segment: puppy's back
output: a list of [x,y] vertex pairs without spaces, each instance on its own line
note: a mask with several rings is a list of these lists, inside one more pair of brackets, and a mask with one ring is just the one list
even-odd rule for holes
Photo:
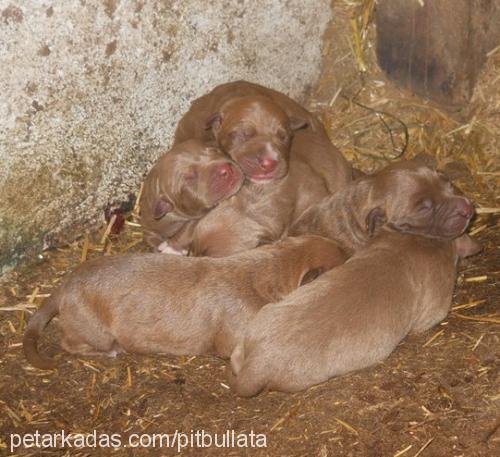
[[297,391],[326,380],[331,377],[369,366],[387,357],[408,332],[428,328],[441,320],[446,314],[450,304],[455,275],[454,258],[451,243],[434,240],[423,240],[410,235],[384,233],[343,265],[324,274],[315,281],[293,292],[280,303],[266,306],[259,312],[249,327],[244,339],[240,340],[231,359],[233,373],[229,378],[236,391],[242,395],[254,395],[264,388],[286,391]]

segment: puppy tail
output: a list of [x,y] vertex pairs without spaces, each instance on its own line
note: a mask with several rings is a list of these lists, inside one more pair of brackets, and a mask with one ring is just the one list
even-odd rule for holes
[[25,356],[30,363],[37,368],[44,369],[53,369],[57,364],[52,360],[41,356],[38,351],[37,344],[39,338],[44,328],[59,311],[58,301],[53,294],[51,297],[46,300],[38,311],[33,315],[28,324],[23,339],[23,348]]

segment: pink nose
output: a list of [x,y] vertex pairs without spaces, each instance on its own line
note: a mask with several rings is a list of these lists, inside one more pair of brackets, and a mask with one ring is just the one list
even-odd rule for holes
[[271,172],[277,167],[278,163],[278,161],[268,157],[259,157],[258,162],[261,168],[266,172]]
[[219,168],[218,173],[221,178],[229,179],[233,174],[233,170],[232,166],[228,163],[223,163]]
[[456,201],[456,213],[457,213],[462,216],[467,218],[471,218],[474,214],[475,211],[473,206],[471,204],[467,199],[461,198]]

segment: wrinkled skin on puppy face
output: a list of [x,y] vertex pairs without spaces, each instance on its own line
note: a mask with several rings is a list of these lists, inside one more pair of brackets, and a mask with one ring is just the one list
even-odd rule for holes
[[[224,158],[220,150],[215,147],[202,145],[196,141],[189,141],[179,145],[168,153],[168,157],[162,167],[163,173],[157,181],[158,195],[153,212],[156,219],[160,218],[170,211],[174,211],[190,218],[200,218],[209,210],[222,200],[228,198],[240,189],[243,179],[242,174],[238,167],[231,161]],[[166,204],[158,203],[159,201],[168,202]],[[167,208],[166,212],[160,208]]]
[[422,164],[417,160],[412,160],[391,165],[378,173],[375,182],[372,196],[376,200],[382,199],[392,189],[392,198],[385,200],[383,206],[375,208],[371,213],[373,218],[368,217],[367,224],[373,227],[387,222],[389,228],[402,232],[447,239],[453,239],[463,234],[474,214],[474,208],[469,200],[460,194],[458,190],[454,187],[445,174]]
[[287,175],[290,149],[294,131],[307,125],[307,121],[288,117],[280,107],[267,97],[255,96],[245,96],[232,99],[227,102],[208,120],[207,127],[211,128],[218,144],[241,168],[244,174],[253,182],[262,183],[280,179]]
[[389,165],[385,168],[371,175],[361,177],[339,192],[326,198],[304,211],[287,233],[293,236],[309,233],[321,235],[335,240],[351,255],[360,249],[383,228],[390,231],[419,235],[430,238],[455,239],[464,233],[474,213],[474,209],[470,201],[459,193],[442,173],[424,164],[419,160],[414,159],[409,161],[403,160]]
[[[213,145],[204,143],[199,140],[189,140],[178,144],[160,158],[145,179],[141,203],[141,220],[146,242],[155,249],[165,241],[172,242],[172,237],[180,237],[188,224],[192,224],[208,213],[214,206],[238,192],[244,180],[244,176],[238,166]],[[179,239],[177,248],[181,253],[188,241]]]

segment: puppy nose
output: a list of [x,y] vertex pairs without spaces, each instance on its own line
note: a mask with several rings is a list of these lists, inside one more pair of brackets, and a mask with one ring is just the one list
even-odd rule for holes
[[277,167],[278,163],[278,161],[273,159],[269,157],[260,157],[258,158],[258,162],[261,168],[266,172],[271,172]]
[[474,214],[475,211],[473,206],[472,205],[467,199],[462,198],[456,201],[456,212],[462,216],[467,218],[471,218]]
[[223,163],[219,168],[218,173],[221,178],[230,178],[233,174],[233,170],[232,166],[228,163]]

